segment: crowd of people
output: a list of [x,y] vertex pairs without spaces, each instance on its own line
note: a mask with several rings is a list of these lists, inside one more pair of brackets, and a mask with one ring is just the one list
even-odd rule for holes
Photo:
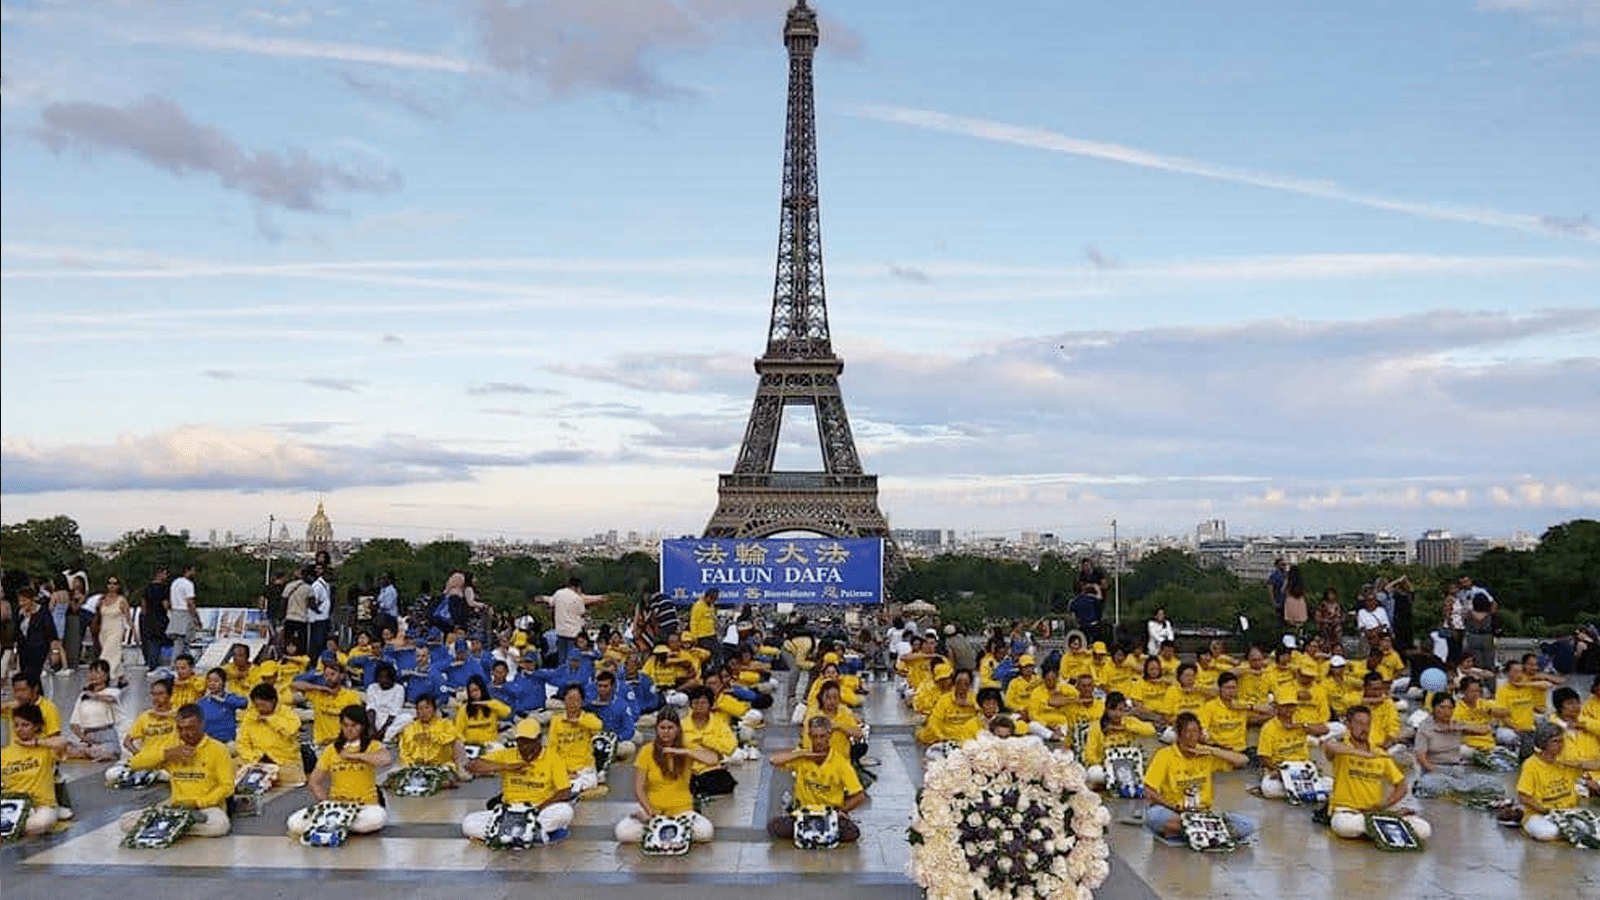
[[[108,787],[171,784],[161,808],[190,811],[189,835],[225,836],[242,799],[303,787],[310,801],[287,817],[286,832],[306,840],[382,831],[416,783],[442,790],[478,778],[499,779],[491,804],[460,822],[465,837],[501,846],[514,825],[541,843],[564,838],[587,802],[607,795],[609,766],[631,762],[633,810],[611,826],[616,841],[650,848],[669,825],[694,842],[714,838],[705,805],[740,789],[740,766],[761,760],[766,728],[794,729],[794,743],[764,759],[794,776],[783,810],[766,824],[773,838],[799,840],[801,823],[826,821],[825,842],[849,842],[861,833],[850,814],[867,801],[878,763],[870,754],[869,695],[879,689],[902,697],[931,758],[973,739],[1034,740],[1076,754],[1095,788],[1148,801],[1142,823],[1159,839],[1180,842],[1186,813],[1213,809],[1215,775],[1242,769],[1259,799],[1309,802],[1334,836],[1359,839],[1373,814],[1393,814],[1424,840],[1430,829],[1416,798],[1472,796],[1538,841],[1561,835],[1551,813],[1600,795],[1600,686],[1585,698],[1529,656],[1500,662],[1467,636],[1436,654],[1417,648],[1403,659],[1388,625],[1360,629],[1358,650],[1307,607],[1308,629],[1289,627],[1270,647],[1254,643],[1236,656],[1220,641],[1180,655],[1170,621],[1158,610],[1140,643],[1107,643],[1105,631],[1074,632],[1055,650],[1021,622],[977,632],[902,619],[818,630],[798,616],[771,632],[753,607],[721,608],[714,590],[682,607],[660,594],[642,598],[630,620],[595,625],[588,612],[601,600],[575,579],[512,619],[494,619],[475,596],[470,574],[451,573],[444,592],[401,608],[393,578],[385,578],[371,614],[347,639],[307,618],[331,606],[327,573],[314,565],[286,584],[273,638],[257,652],[236,644],[221,664],[201,672],[178,625],[170,656],[147,656],[149,707],[126,721],[120,653],[92,659],[66,719],[44,690],[60,637],[31,587],[20,590],[3,792],[29,800],[23,830],[35,835],[63,827],[73,812],[57,763],[77,758],[105,764]],[[1224,813],[1234,837],[1247,839],[1258,826],[1244,811]],[[102,596],[96,623],[113,647],[117,619]],[[151,808],[122,816],[130,834],[151,822]],[[1518,771],[1512,795],[1493,772]]]

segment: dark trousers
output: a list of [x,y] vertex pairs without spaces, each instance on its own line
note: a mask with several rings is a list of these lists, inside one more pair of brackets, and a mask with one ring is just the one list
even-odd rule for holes
[[[768,834],[774,838],[788,840],[792,840],[794,835],[794,817],[789,815],[782,815],[769,820],[767,827]],[[840,839],[841,843],[852,843],[857,841],[860,836],[859,828],[847,814],[840,812],[838,818]]]
[[306,652],[313,660],[317,659],[326,648],[326,644],[331,632],[332,621],[327,618],[319,621],[308,623],[308,640],[309,644]]
[[146,635],[142,637],[141,647],[147,670],[154,670],[161,665],[163,651],[168,646],[168,641],[165,635]]

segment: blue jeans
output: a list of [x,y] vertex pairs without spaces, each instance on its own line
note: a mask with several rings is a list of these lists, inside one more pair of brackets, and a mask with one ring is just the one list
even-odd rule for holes
[[[1177,820],[1180,814],[1162,806],[1151,804],[1145,812],[1144,821],[1145,827],[1158,837],[1168,838],[1167,830],[1170,824]],[[1229,812],[1223,814],[1236,838],[1241,841],[1255,833],[1257,829],[1256,823],[1252,820],[1235,813]],[[1177,834],[1181,840],[1181,829]]]

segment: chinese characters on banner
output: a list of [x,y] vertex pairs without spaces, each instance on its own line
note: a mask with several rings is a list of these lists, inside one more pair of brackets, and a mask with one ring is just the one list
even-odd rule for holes
[[883,555],[881,539],[707,539],[671,539],[662,542],[661,565],[661,590],[676,600],[688,602],[712,587],[719,589],[722,603],[877,604],[883,601]]

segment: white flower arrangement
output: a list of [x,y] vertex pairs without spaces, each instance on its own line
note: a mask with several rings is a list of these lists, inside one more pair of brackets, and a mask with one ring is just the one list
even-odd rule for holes
[[1103,834],[1110,817],[1099,796],[1085,785],[1084,769],[1068,751],[1052,751],[1035,738],[997,738],[984,734],[927,767],[909,834],[912,852],[907,874],[924,889],[927,900],[986,900],[1002,898],[1089,900],[1108,875],[1108,848]]

